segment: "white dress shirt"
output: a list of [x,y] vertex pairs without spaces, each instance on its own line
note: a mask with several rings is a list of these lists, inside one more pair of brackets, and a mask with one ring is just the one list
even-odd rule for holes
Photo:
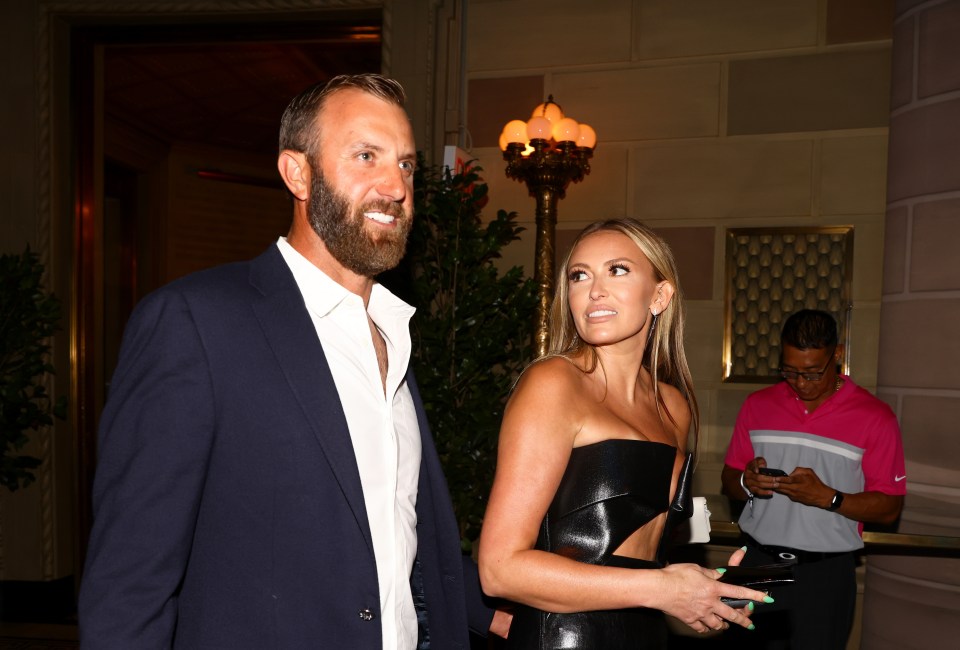
[[[359,471],[375,556],[380,594],[380,613],[384,649],[414,650],[417,642],[418,626],[410,586],[410,578],[417,550],[415,511],[421,455],[421,440],[414,404],[405,380],[411,349],[409,321],[415,310],[378,284],[374,285],[367,310],[360,297],[335,282],[294,249],[282,236],[277,244],[303,296],[331,370],[346,417]],[[384,338],[387,347],[388,367],[385,391],[368,322],[368,314]]]

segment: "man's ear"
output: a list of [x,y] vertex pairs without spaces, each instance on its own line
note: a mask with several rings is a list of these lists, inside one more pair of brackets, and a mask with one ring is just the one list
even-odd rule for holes
[[293,196],[299,200],[304,201],[308,200],[310,189],[310,167],[304,154],[290,150],[283,150],[279,155],[277,163],[280,175],[284,183]]
[[650,305],[650,309],[652,313],[660,314],[667,308],[674,294],[675,289],[670,282],[664,280],[658,284],[654,295]]
[[844,349],[844,344],[838,343],[835,349],[834,356],[834,360],[837,365],[841,365],[843,361]]

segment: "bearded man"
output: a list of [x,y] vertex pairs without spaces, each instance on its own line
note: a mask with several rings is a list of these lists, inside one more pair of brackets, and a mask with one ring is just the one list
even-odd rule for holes
[[467,648],[469,627],[485,633],[494,619],[502,634],[508,621],[482,604],[474,566],[460,554],[457,524],[409,362],[411,346],[408,323],[414,311],[373,279],[401,261],[412,219],[415,146],[400,84],[378,75],[340,76],[293,99],[282,117],[278,168],[294,204],[291,231],[256,260],[201,272],[174,282],[142,300],[130,320],[101,425],[94,495],[94,523],[80,596],[80,634],[84,648]]

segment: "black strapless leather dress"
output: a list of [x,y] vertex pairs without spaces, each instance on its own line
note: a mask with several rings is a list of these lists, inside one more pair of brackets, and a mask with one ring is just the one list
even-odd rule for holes
[[[676,453],[675,447],[658,442],[614,439],[574,448],[554,499],[541,526],[536,548],[590,564],[638,569],[662,568],[672,532],[678,523],[691,516],[692,500],[689,490],[692,477],[692,463],[689,454],[684,464],[672,504],[669,496]],[[516,650],[660,650],[667,648],[667,629],[663,613],[658,610],[640,608],[558,614],[518,605],[511,627],[507,647]],[[614,555],[614,551],[632,534],[665,511],[669,512],[655,562]]]

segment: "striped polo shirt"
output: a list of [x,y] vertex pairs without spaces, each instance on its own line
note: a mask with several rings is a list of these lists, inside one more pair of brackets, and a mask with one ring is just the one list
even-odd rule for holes
[[[768,467],[782,469],[789,474],[797,467],[810,467],[825,484],[844,493],[877,491],[892,495],[906,494],[905,465],[900,430],[895,416],[889,406],[852,382],[848,377],[842,376],[843,386],[810,414],[785,380],[751,394],[740,410],[725,460],[726,465],[741,470],[756,456],[764,457]],[[762,544],[784,546],[810,551],[833,552],[854,550],[862,547],[862,524],[825,509],[799,504],[778,493],[770,499],[755,499],[744,509],[739,521],[740,528]]]

